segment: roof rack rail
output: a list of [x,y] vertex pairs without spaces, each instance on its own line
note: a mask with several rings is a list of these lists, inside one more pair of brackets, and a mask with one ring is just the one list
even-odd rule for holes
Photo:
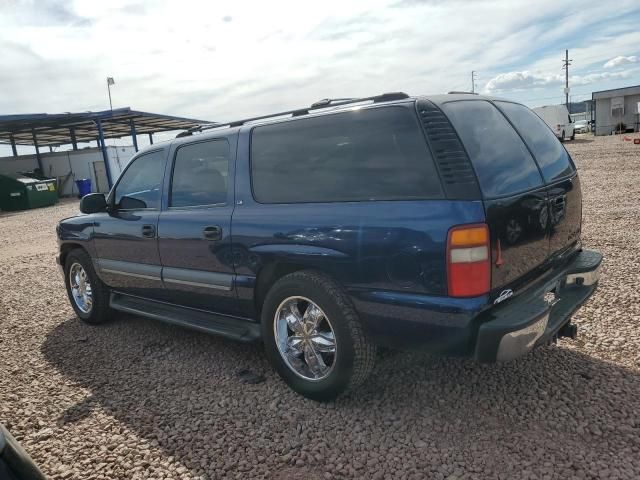
[[200,132],[216,128],[241,126],[247,123],[255,121],[289,115],[293,117],[308,115],[311,111],[320,109],[370,101],[376,103],[406,99],[410,96],[403,92],[391,92],[375,96],[359,98],[342,98],[330,99],[326,98],[314,103],[309,107],[249,118],[223,123],[217,123],[198,125],[180,133],[175,137],[178,138],[189,136],[196,132]]
[[446,93],[449,94],[464,94],[475,95],[479,95],[475,92],[463,91],[450,91]]

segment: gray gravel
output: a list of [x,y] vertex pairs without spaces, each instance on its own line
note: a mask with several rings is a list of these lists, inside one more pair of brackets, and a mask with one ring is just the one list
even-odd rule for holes
[[[258,347],[244,345],[128,316],[98,328],[84,325],[72,313],[55,262],[54,226],[59,219],[77,212],[77,201],[66,201],[55,207],[0,216],[0,417],[50,478],[107,479],[171,478],[176,479],[240,478],[303,479],[357,478],[390,479],[503,479],[640,478],[640,260],[640,147],[613,137],[582,137],[567,145],[581,171],[584,195],[584,244],[603,250],[606,260],[599,291],[575,317],[580,329],[579,339],[540,349],[526,358],[508,364],[480,366],[466,360],[437,358],[415,353],[393,353],[383,356],[367,384],[349,397],[324,406],[292,393],[271,370]],[[245,367],[265,377],[264,383],[250,384],[236,374]]]

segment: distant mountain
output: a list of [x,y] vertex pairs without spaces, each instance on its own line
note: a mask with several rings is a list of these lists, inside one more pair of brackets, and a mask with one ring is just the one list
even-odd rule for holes
[[582,101],[580,102],[571,102],[568,109],[570,114],[578,113],[582,113],[587,111],[587,106],[586,102]]

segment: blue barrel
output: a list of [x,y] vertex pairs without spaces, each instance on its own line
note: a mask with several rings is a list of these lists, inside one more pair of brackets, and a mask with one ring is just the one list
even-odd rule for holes
[[90,193],[91,193],[91,179],[80,179],[75,181],[76,184],[79,192],[79,197],[81,198]]

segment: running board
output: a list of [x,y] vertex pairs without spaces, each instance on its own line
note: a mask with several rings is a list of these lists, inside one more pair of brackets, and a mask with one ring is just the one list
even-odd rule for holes
[[110,306],[115,310],[145,317],[185,327],[212,334],[219,335],[245,342],[250,342],[259,339],[261,335],[260,324],[252,322],[247,319],[225,316],[166,303],[145,299],[116,292],[112,292],[110,296]]

